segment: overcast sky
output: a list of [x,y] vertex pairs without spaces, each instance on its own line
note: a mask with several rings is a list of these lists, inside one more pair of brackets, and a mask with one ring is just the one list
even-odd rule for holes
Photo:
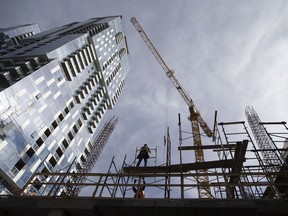
[[121,162],[126,153],[130,164],[133,160],[136,148],[147,142],[152,148],[158,147],[158,164],[164,163],[163,139],[165,128],[169,125],[172,142],[173,161],[178,162],[178,136],[177,115],[181,112],[184,131],[191,131],[190,124],[186,117],[189,115],[188,108],[176,90],[170,82],[154,57],[130,22],[130,17],[135,16],[169,67],[174,70],[177,78],[193,99],[196,106],[209,126],[213,128],[214,110],[218,110],[218,122],[246,120],[245,115],[245,106],[254,106],[262,121],[288,121],[287,105],[288,53],[288,3],[284,0],[181,0],[174,1],[170,0],[102,0],[24,0],[0,0],[0,27],[8,27],[20,24],[38,23],[41,29],[45,30],[72,22],[85,20],[94,17],[116,15],[123,15],[131,58],[131,70],[126,79],[126,87],[113,111],[106,114],[106,116],[114,114],[119,117],[119,122],[112,136],[99,159],[94,170],[98,172],[107,170],[112,156],[116,156],[116,161]]

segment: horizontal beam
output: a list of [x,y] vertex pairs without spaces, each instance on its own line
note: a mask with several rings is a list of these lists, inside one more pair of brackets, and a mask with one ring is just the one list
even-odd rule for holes
[[286,124],[286,122],[284,121],[280,121],[282,122],[259,122],[260,125],[264,125],[273,124]]
[[124,167],[123,170],[124,173],[173,173],[186,172],[192,170],[202,170],[214,168],[232,168],[234,163],[232,159],[227,160],[212,161],[204,162],[199,162],[183,164],[178,164],[167,166],[144,167]]
[[178,150],[192,150],[207,149],[216,149],[227,148],[234,149],[236,146],[236,144],[225,144],[223,145],[210,145],[194,146],[180,146],[179,145]]
[[236,122],[221,122],[217,124],[220,125],[225,125],[238,124],[243,124],[246,122],[244,121],[238,121]]

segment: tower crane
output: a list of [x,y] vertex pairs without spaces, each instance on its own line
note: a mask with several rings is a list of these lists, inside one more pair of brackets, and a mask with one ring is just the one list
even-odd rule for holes
[[[190,120],[192,128],[193,141],[195,146],[202,146],[202,143],[199,124],[203,130],[208,137],[212,137],[212,132],[199,113],[195,107],[193,100],[191,98],[174,75],[174,72],[171,70],[169,68],[156,49],[134,16],[130,20],[133,25],[140,35],[148,47],[163,69],[167,76],[171,81],[178,91],[188,106],[190,114],[188,118]],[[209,179],[207,174],[207,170],[197,170],[197,173],[202,174],[195,177],[197,181],[199,198],[212,198],[211,192],[209,184]],[[204,162],[204,156],[203,149],[199,148],[199,149],[195,150],[195,158],[196,162]]]

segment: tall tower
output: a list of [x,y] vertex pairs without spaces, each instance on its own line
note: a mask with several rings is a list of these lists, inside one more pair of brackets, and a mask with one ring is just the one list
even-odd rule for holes
[[263,158],[263,162],[267,165],[275,165],[275,167],[271,166],[270,168],[269,166],[269,171],[273,172],[274,170],[275,172],[279,171],[278,165],[282,163],[279,156],[278,156],[272,141],[267,134],[256,111],[255,111],[253,107],[247,107],[245,111],[246,117],[247,119],[253,134],[256,140],[256,142],[259,148]]
[[[83,22],[76,22],[35,34],[27,32],[17,36],[17,44],[10,45],[8,50],[4,45],[0,57],[0,180],[2,187],[2,193],[12,192],[16,189],[21,189],[27,182],[34,172],[49,172],[75,170],[77,165],[82,164],[81,158],[85,158],[85,154],[89,154],[97,135],[97,129],[107,109],[112,109],[125,85],[124,79],[129,70],[129,52],[123,22],[121,16],[93,18]],[[40,186],[34,188],[35,193],[45,194],[44,189]],[[11,41],[7,35],[6,44]]]

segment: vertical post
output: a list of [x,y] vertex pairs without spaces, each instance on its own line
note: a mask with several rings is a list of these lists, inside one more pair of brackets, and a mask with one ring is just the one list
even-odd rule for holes
[[[99,178],[98,183],[97,183],[94,191],[93,192],[92,197],[94,198],[96,195],[98,189],[101,183],[103,175],[102,177],[102,174]],[[102,185],[102,187],[103,187],[103,186]]]
[[182,136],[181,121],[181,117],[179,112],[178,114],[178,118],[179,134],[179,138],[180,154],[180,172],[181,176],[180,174],[181,188],[181,199],[184,199],[184,181],[182,167],[182,145],[183,141]]
[[217,110],[215,110],[214,121],[213,131],[212,136],[212,142],[216,141],[215,140],[215,136],[217,123]]
[[[99,197],[101,197],[104,189],[104,187],[106,187],[107,180],[109,175],[109,173],[112,173],[110,171],[114,162],[114,155],[111,161],[110,165],[108,169],[106,177],[105,177],[103,185],[100,192]],[[108,186],[108,190],[111,196],[111,193],[109,189],[109,188]],[[96,189],[95,190],[96,192]]]
[[163,198],[170,198],[170,183],[171,177],[170,178],[171,169],[170,171],[171,161],[171,143],[169,131],[169,127],[167,127],[167,145],[166,162],[166,168],[165,185],[165,197]]
[[[120,191],[122,194],[123,198],[125,197],[126,189],[127,189],[127,185],[125,184],[125,186],[120,186],[119,183],[120,185],[120,180],[122,180],[122,183],[124,179],[125,181],[125,177],[119,175],[118,177],[117,175],[116,183],[117,181],[116,186],[114,186],[113,192],[113,196],[111,197],[115,197],[116,196],[116,192],[117,192],[119,186]],[[124,166],[125,164],[126,159],[127,155],[125,155],[121,168],[118,172],[117,172],[117,168],[116,167],[116,171],[118,174],[121,174]],[[129,181],[129,175],[127,181],[127,182],[124,183],[127,183]]]

